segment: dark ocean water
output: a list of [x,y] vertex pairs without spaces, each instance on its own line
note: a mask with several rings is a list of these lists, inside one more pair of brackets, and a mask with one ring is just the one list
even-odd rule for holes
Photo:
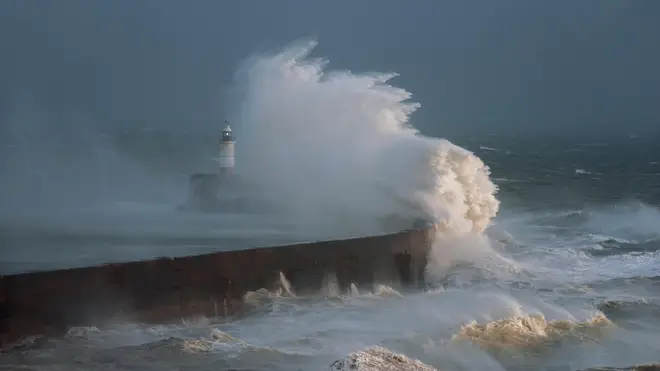
[[515,139],[490,136],[455,141],[478,155],[491,169],[491,177],[499,187],[500,212],[485,236],[453,243],[437,242],[442,264],[433,268],[433,279],[427,292],[403,293],[388,285],[342,293],[330,284],[314,298],[301,298],[292,293],[258,292],[248,298],[258,309],[255,315],[237,322],[221,323],[206,319],[174,326],[121,325],[110,329],[75,329],[64,339],[55,339],[1,354],[0,367],[8,369],[60,370],[225,370],[325,370],[333,361],[368,346],[379,345],[443,370],[577,370],[603,366],[620,367],[660,361],[660,156],[658,136]]
[[631,135],[601,137],[583,135],[574,137],[502,138],[495,136],[466,141],[461,144],[478,154],[490,166],[494,180],[500,188],[499,198],[506,201],[509,207],[537,209],[542,208],[580,208],[598,205],[612,205],[622,202],[634,201],[655,206],[660,205],[660,156],[657,150],[659,134]]

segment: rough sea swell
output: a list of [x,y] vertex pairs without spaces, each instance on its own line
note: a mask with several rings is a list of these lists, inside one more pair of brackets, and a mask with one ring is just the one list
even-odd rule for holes
[[[422,364],[412,365],[413,358],[440,370],[579,370],[605,365],[619,367],[659,361],[660,260],[656,245],[660,235],[660,212],[650,204],[614,199],[605,205],[557,205],[551,191],[528,207],[516,207],[518,190],[500,192],[501,210],[488,169],[477,155],[445,140],[423,137],[408,125],[408,117],[419,106],[408,102],[410,93],[386,84],[393,75],[328,72],[324,61],[308,58],[315,43],[303,42],[279,52],[247,59],[237,74],[237,101],[244,102],[232,117],[239,139],[237,173],[268,191],[261,196],[284,207],[284,217],[299,230],[315,230],[318,236],[348,229],[353,234],[399,228],[398,218],[425,217],[438,221],[439,231],[427,271],[428,289],[424,292],[402,292],[393,285],[376,285],[372,290],[340,292],[330,279],[315,297],[300,297],[289,289],[284,275],[278,292],[258,291],[244,297],[255,309],[255,315],[225,324],[208,318],[175,326],[117,325],[111,328],[72,329],[66,338],[40,341],[1,354],[0,365],[34,370],[217,369],[264,370],[324,370],[371,362],[374,370],[426,368]],[[480,156],[497,160],[499,185],[505,190],[513,178],[524,182],[529,190],[537,186],[529,172],[564,171],[553,163],[552,150],[528,158],[521,149],[509,168],[503,143],[489,143]],[[543,187],[554,181],[563,190],[564,177],[544,178]],[[590,170],[587,163],[570,169],[568,176],[576,177],[575,168]]]

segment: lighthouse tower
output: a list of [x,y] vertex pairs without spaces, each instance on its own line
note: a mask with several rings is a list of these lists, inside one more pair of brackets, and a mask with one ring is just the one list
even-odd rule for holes
[[232,172],[235,165],[235,143],[232,130],[229,124],[226,121],[226,126],[222,132],[222,137],[219,144],[219,155],[215,159],[219,166],[219,174],[229,174]]
[[214,158],[215,169],[207,173],[196,173],[191,175],[189,179],[189,192],[188,201],[179,209],[188,210],[193,210],[214,212],[222,210],[233,205],[221,202],[218,197],[221,186],[226,186],[229,182],[230,178],[229,176],[233,171],[235,163],[235,143],[231,127],[225,122],[226,126],[222,132],[222,136],[219,145],[219,152],[218,156]]

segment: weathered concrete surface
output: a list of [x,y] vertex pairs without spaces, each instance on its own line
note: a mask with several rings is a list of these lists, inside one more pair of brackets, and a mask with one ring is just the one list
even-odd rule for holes
[[0,348],[28,335],[60,335],[72,326],[97,326],[116,321],[139,321],[149,323],[161,323],[191,316],[229,316],[243,314],[248,309],[242,299],[246,292],[263,288],[272,289],[278,284],[281,271],[289,281],[292,287],[299,295],[318,293],[327,277],[334,274],[341,289],[347,289],[352,282],[361,287],[378,283],[399,283],[405,286],[421,285],[434,228],[405,231],[390,235],[223,252],[195,256],[115,264],[73,269],[17,274],[0,276]]

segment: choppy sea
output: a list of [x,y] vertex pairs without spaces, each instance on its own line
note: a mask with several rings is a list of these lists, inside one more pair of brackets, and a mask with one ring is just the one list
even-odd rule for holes
[[460,144],[472,150],[491,168],[493,180],[499,186],[500,212],[487,231],[488,238],[477,238],[458,247],[444,246],[442,256],[448,258],[433,271],[435,279],[425,292],[402,292],[385,285],[364,291],[339,292],[331,286],[321,289],[317,297],[297,297],[294,292],[256,292],[245,298],[255,305],[255,315],[230,323],[205,319],[169,326],[123,325],[107,329],[88,328],[72,329],[64,339],[55,339],[1,353],[0,366],[4,369],[64,370],[322,370],[351,353],[377,345],[441,370],[578,370],[602,366],[623,367],[660,361],[660,160],[655,149],[656,137],[634,137],[550,142],[493,138],[466,140]]

